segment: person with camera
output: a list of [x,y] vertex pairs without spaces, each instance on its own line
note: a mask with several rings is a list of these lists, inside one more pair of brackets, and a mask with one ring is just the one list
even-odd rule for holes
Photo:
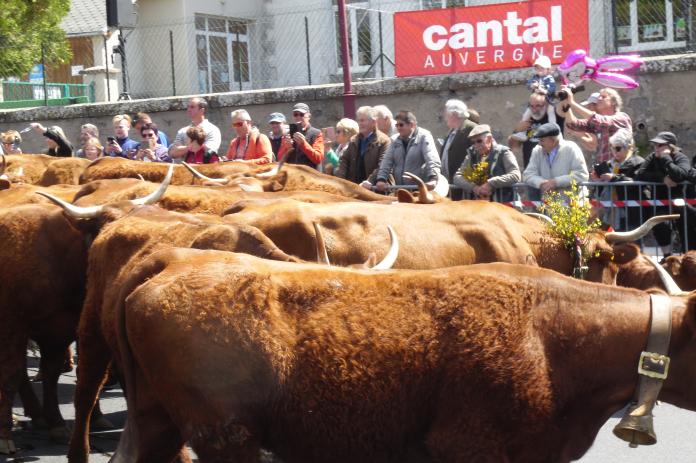
[[[141,133],[142,126],[149,123],[154,123],[150,115],[144,112],[138,112],[133,123],[133,127],[136,129],[137,133]],[[167,135],[163,131],[158,129],[157,134],[158,132],[157,140],[158,144],[167,147],[169,146],[169,141]]]
[[253,127],[251,118],[248,112],[242,108],[231,112],[232,125],[235,131],[237,136],[231,140],[226,157],[227,160],[245,162],[258,165],[270,163],[273,161],[273,153],[270,141],[266,135],[261,133],[257,128]]
[[53,126],[49,128],[44,127],[41,123],[31,123],[30,126],[35,132],[44,136],[48,147],[46,154],[50,156],[65,157],[71,157],[73,152],[73,146],[67,139],[62,129],[58,126]]
[[612,155],[609,139],[618,129],[626,129],[632,133],[632,121],[629,115],[621,111],[623,102],[621,97],[615,89],[607,87],[600,90],[594,111],[577,102],[574,97],[573,88],[564,85],[561,90],[565,97],[557,105],[557,111],[566,117],[566,127],[574,131],[591,133],[596,135],[598,141],[596,150],[593,156],[593,163],[597,163],[612,160]]
[[[325,139],[325,155],[324,172],[328,175],[333,175],[338,176],[339,172],[337,170],[340,166],[341,161],[353,138],[358,134],[360,129],[357,122],[348,118],[343,118],[337,122],[333,131],[334,135],[334,141],[330,140],[328,136]],[[335,142],[335,146],[331,147]]]
[[[473,193],[476,199],[503,201],[512,201],[514,193],[512,186],[521,180],[521,173],[515,155],[507,146],[497,143],[492,135],[490,126],[486,124],[474,126],[469,135],[471,144],[467,150],[467,154],[453,178],[453,183],[469,193]],[[468,177],[467,173],[478,168],[483,168],[484,176],[476,181]]]
[[551,191],[563,191],[569,189],[574,180],[577,184],[588,181],[589,175],[584,157],[580,148],[576,143],[563,139],[559,125],[554,123],[546,123],[537,129],[536,136],[539,140],[537,146],[533,149],[529,163],[523,174],[523,181],[531,188],[530,199],[534,200]]
[[441,167],[441,162],[431,132],[418,126],[416,116],[410,111],[400,111],[395,117],[398,136],[394,138],[385,153],[376,176],[377,181],[375,185],[377,191],[382,192],[386,190],[388,181],[393,174],[395,184],[400,185],[414,184],[413,181],[403,176],[406,171],[422,179],[429,190],[433,190],[437,183]]
[[172,160],[169,155],[167,147],[159,143],[158,128],[156,124],[149,122],[151,123],[146,123],[140,124],[140,133],[142,138],[142,142],[138,146],[137,150],[133,158],[135,160],[147,162],[171,162]]
[[378,113],[371,106],[362,106],[355,112],[359,131],[357,135],[351,138],[346,150],[340,156],[338,167],[335,172],[336,176],[361,185],[369,190],[376,181],[377,172],[391,139],[377,128]]
[[0,134],[0,139],[2,146],[0,149],[0,154],[12,155],[13,154],[23,154],[20,145],[22,140],[19,132],[15,130],[9,130]]
[[522,146],[522,154],[523,168],[529,164],[530,159],[533,149],[538,145],[538,136],[535,134],[539,127],[552,121],[549,118],[549,111],[555,111],[555,122],[559,127],[562,135],[566,124],[563,115],[558,113],[549,102],[545,94],[536,92],[533,92],[529,98],[528,108],[530,115],[528,120],[523,119],[517,125],[514,130],[515,133],[508,138],[508,143],[511,149],[517,151]]
[[289,133],[283,139],[278,157],[278,161],[283,160],[290,164],[302,164],[317,169],[324,157],[323,140],[323,136],[321,130],[312,127],[310,123],[311,115],[310,109],[308,105],[304,103],[297,103],[293,108],[293,118],[294,122],[289,125]]
[[107,143],[104,148],[105,154],[112,157],[117,157],[132,158],[135,154],[139,143],[129,137],[129,129],[130,131],[132,121],[130,116],[126,114],[113,116],[112,122],[115,136],[107,137]]
[[[679,184],[687,180],[690,168],[689,158],[685,155],[677,145],[677,137],[671,132],[664,131],[659,133],[650,141],[654,150],[645,159],[644,163],[635,173],[635,180],[658,183],[663,184],[645,190],[643,198],[665,200],[679,198],[684,198],[685,187]],[[671,226],[665,222],[653,227],[653,234],[665,258],[672,254],[671,234]],[[670,214],[670,207],[649,207],[644,210],[644,218],[648,218],[653,215]],[[676,226],[684,244],[685,239],[684,232],[684,212],[682,208],[680,218]],[[696,245],[696,243],[690,242],[689,247]],[[690,223],[691,228],[694,228],[694,224]]]
[[[624,129],[620,129],[610,137],[610,146],[613,155],[612,160],[594,164],[590,177],[591,181],[598,182],[629,182],[633,180],[636,172],[644,163],[644,159],[638,155],[634,153],[634,143],[632,133]],[[603,222],[610,224],[618,230],[626,230],[635,228],[640,225],[640,211],[635,207],[627,208],[612,208],[604,214],[602,218]],[[601,187],[598,191],[598,199],[605,201],[613,201],[638,200],[640,196],[639,187],[633,186]]]

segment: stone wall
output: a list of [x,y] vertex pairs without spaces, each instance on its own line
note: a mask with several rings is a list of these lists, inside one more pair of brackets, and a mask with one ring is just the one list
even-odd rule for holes
[[[442,108],[448,98],[459,98],[481,113],[482,122],[492,124],[497,140],[504,140],[521,116],[528,94],[523,82],[528,78],[529,70],[508,71],[360,82],[354,84],[358,106],[385,104],[393,110],[410,109],[416,114],[420,125],[431,130],[436,138],[446,136],[447,130],[442,120]],[[662,130],[670,130],[676,133],[685,151],[690,155],[696,152],[696,128],[692,127],[696,118],[696,55],[648,59],[639,77],[640,89],[622,92],[625,109],[632,117],[635,123],[645,123],[645,134],[638,134],[644,139]],[[172,138],[180,127],[189,124],[185,112],[188,97],[172,97],[112,103],[76,105],[0,112],[0,130],[23,129],[29,122],[38,121],[47,126],[59,125],[77,146],[80,125],[90,122],[98,126],[104,142],[106,136],[112,134],[111,117],[116,114],[143,111],[150,113],[156,123]],[[245,107],[265,132],[267,114],[278,111],[289,115],[293,104],[300,101],[308,103],[313,112],[313,125],[320,127],[332,125],[342,117],[342,85],[331,84],[311,87],[299,87],[207,95],[210,105],[208,118],[222,129],[224,148],[234,133],[230,126],[229,111]],[[44,138],[30,132],[25,135],[22,145],[24,152],[43,152],[46,148]],[[583,97],[599,88],[590,83]]]

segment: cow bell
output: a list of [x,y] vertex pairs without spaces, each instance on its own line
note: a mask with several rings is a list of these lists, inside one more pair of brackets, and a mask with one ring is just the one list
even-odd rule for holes
[[631,414],[631,410],[635,407],[630,407],[619,423],[613,430],[614,435],[623,440],[629,442],[629,446],[634,448],[640,445],[654,445],[657,441],[656,435],[653,428],[653,418],[652,414],[635,416]]

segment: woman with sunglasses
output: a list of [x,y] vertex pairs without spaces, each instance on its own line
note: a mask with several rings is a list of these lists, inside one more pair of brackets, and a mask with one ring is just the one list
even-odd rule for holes
[[[591,181],[608,182],[629,182],[633,180],[636,172],[643,164],[645,160],[634,152],[633,134],[625,129],[620,129],[610,137],[609,143],[612,154],[612,160],[595,165],[590,175]],[[612,209],[604,214],[603,221],[610,224],[618,230],[626,230],[635,228],[640,225],[640,211],[635,207],[620,209]],[[638,200],[640,196],[638,187],[624,186],[617,186],[613,188],[600,187],[598,198],[606,201],[615,200]]]
[[261,133],[257,128],[253,126],[251,117],[247,111],[243,109],[239,109],[231,112],[232,126],[236,133],[236,137],[231,140],[226,157],[227,160],[234,161],[245,162],[259,165],[273,162],[273,152],[270,140],[266,135]]
[[2,143],[2,148],[0,151],[0,153],[5,154],[22,154],[22,151],[20,147],[21,140],[21,136],[19,132],[15,130],[9,130],[0,134],[0,139]]
[[143,141],[138,146],[133,159],[147,162],[172,162],[167,147],[159,143],[159,131],[157,126],[154,122],[140,124],[140,133]]
[[[352,138],[357,135],[359,131],[359,127],[357,122],[348,118],[343,118],[337,122],[334,132],[335,134],[335,140],[336,146],[325,152],[325,161],[324,168],[326,173],[330,175],[335,175],[344,178],[343,171],[334,169],[338,168],[342,158],[348,147]],[[326,147],[331,142],[325,139]]]
[[[685,189],[680,183],[686,181],[691,166],[688,158],[677,145],[677,138],[673,133],[664,131],[659,133],[656,137],[650,140],[653,150],[646,158],[642,166],[636,171],[634,179],[637,180],[662,184],[654,187],[646,192],[648,199],[655,199],[666,200],[684,197]],[[653,227],[653,233],[657,242],[660,247],[665,258],[672,254],[671,233],[671,226],[665,222]],[[651,215],[669,214],[669,207],[659,207],[655,208],[649,207],[644,212],[644,220]],[[683,242],[685,241],[683,219],[684,221],[683,209],[682,214],[676,225]],[[689,247],[694,247],[696,243],[689,242]],[[695,224],[688,224],[693,228]]]

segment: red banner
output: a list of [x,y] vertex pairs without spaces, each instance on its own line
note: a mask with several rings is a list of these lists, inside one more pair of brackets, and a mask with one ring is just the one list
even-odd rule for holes
[[571,0],[541,1],[531,0],[527,2],[506,3],[474,7],[465,7],[396,13],[394,17],[396,73],[399,77],[470,72],[531,66],[539,55],[548,56],[553,63],[561,63],[568,53],[578,48],[589,49],[587,0]]

